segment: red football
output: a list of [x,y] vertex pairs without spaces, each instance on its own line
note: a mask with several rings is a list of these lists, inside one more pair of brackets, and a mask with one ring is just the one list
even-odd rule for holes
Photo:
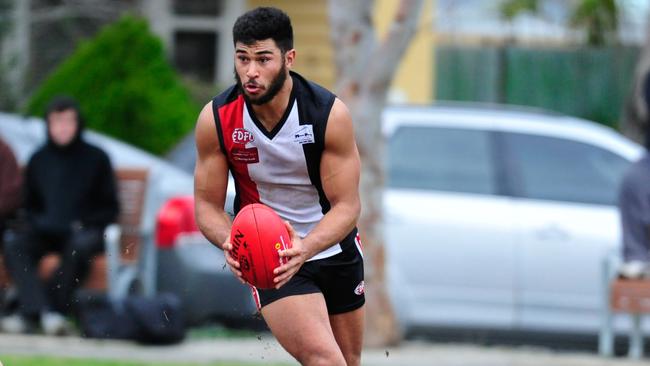
[[273,270],[288,261],[288,258],[280,258],[277,251],[291,248],[290,237],[283,221],[274,210],[263,204],[256,203],[247,205],[238,213],[233,222],[231,229],[230,241],[232,245],[231,256],[239,262],[243,278],[252,285],[259,288],[265,289],[274,287],[273,279],[274,277]]

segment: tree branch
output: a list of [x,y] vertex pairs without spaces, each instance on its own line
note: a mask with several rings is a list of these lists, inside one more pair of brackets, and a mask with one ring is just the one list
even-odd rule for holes
[[371,14],[373,8],[374,0],[351,1],[347,0],[329,0],[329,10],[332,44],[333,42],[337,77],[336,91],[340,93],[356,93],[360,85],[346,85],[352,80],[357,80],[359,75],[363,75],[368,65],[372,51],[376,43],[376,39]]
[[422,9],[423,4],[423,0],[401,0],[393,22],[386,36],[380,45],[375,51],[371,58],[371,67],[367,69],[367,77],[371,90],[383,90],[388,87],[396,71],[397,65],[402,58],[415,32]]

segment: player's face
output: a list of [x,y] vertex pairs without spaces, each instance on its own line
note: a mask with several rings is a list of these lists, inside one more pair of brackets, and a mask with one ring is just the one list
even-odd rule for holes
[[250,102],[254,104],[264,104],[273,99],[281,89],[288,75],[287,66],[291,67],[295,51],[291,50],[287,51],[284,55],[271,38],[266,40],[258,41],[249,45],[237,42],[235,46],[235,75],[238,83]]
[[77,132],[78,126],[77,115],[76,111],[72,109],[51,112],[48,116],[49,131],[52,141],[59,146],[65,146],[72,142]]

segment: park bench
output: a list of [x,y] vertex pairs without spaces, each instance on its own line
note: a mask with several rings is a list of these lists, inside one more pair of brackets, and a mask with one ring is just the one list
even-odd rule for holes
[[[89,274],[81,287],[89,290],[106,292],[113,298],[124,296],[128,293],[137,281],[139,277],[137,262],[142,241],[141,222],[147,188],[148,170],[141,168],[120,168],[115,170],[120,208],[120,212],[117,223],[109,225],[105,232],[105,253],[99,255],[94,258]],[[59,261],[59,256],[53,253],[45,256],[39,264],[39,275],[45,279],[57,268]],[[7,288],[12,283],[5,269],[2,256],[0,256],[0,288]]]
[[612,356],[613,352],[615,335],[613,327],[613,318],[615,314],[626,314],[630,316],[632,321],[629,337],[629,344],[628,357],[635,359],[643,358],[644,342],[643,338],[642,319],[643,315],[650,314],[650,278],[632,279],[624,278],[617,275],[612,261],[609,257],[603,264],[603,290],[604,296],[602,306],[602,321],[599,339],[599,353],[603,356]]

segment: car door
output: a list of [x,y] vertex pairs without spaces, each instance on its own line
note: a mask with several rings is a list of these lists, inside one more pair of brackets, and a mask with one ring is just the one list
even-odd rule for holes
[[618,215],[615,204],[619,182],[630,161],[602,147],[564,138],[517,133],[505,133],[503,136],[511,169],[512,186],[516,189],[515,219],[518,227],[520,241],[517,272],[517,300],[519,307],[519,323],[524,328],[530,328],[579,332],[594,332],[599,323],[598,313],[601,302],[601,270],[602,260],[605,255],[619,246],[619,228]]
[[514,320],[514,304],[513,281],[515,268],[514,227],[512,221],[511,200],[498,194],[498,183],[491,133],[485,130],[426,126],[405,126],[398,128],[390,138],[388,149],[388,190],[385,197],[386,242],[389,286],[398,315],[405,326],[450,326],[511,328]]

